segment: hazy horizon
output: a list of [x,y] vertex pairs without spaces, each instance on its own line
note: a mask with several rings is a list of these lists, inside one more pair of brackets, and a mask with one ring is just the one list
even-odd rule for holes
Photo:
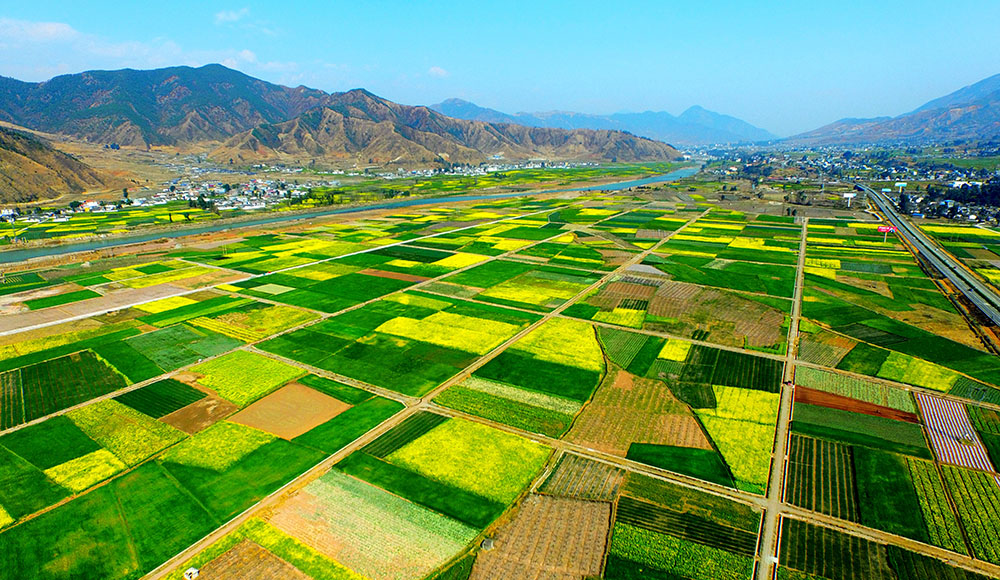
[[6,7],[0,12],[0,75],[33,82],[92,69],[149,68],[217,62],[273,83],[308,86],[332,92],[361,87],[398,103],[428,105],[456,97],[508,113],[550,111],[606,114],[621,112],[666,111],[676,115],[695,105],[737,117],[782,136],[810,130],[845,117],[897,116],[926,102],[1000,72],[995,59],[1000,42],[991,26],[1000,15],[1000,3],[961,1],[949,6],[949,14],[976,15],[951,26],[942,18],[940,3],[891,1],[877,7],[850,1],[829,9],[808,4],[718,2],[709,6],[662,2],[623,2],[614,9],[592,2],[506,2],[469,8],[465,3],[443,2],[432,7],[387,1],[348,6],[309,2],[273,6],[263,2],[212,3],[174,2],[166,13],[159,6],[98,2],[83,4],[42,1]]

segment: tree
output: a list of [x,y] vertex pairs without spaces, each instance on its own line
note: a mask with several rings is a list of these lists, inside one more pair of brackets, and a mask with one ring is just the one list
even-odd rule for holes
[[173,193],[176,191],[176,187],[175,185],[171,185],[169,188],[169,190],[172,194]]
[[69,203],[69,205],[70,209],[75,210],[81,206],[83,204],[79,201],[73,201]]
[[123,196],[124,199],[128,199],[129,196],[127,188],[123,188],[122,192]]

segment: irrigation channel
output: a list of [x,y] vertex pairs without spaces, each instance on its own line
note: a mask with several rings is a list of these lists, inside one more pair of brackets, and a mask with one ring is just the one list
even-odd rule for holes
[[486,195],[462,195],[442,197],[422,197],[369,205],[361,205],[348,208],[330,209],[290,214],[273,213],[257,219],[161,232],[129,235],[49,246],[4,250],[0,251],[0,264],[21,262],[29,259],[90,251],[147,242],[162,239],[176,238],[222,231],[233,229],[304,220],[333,215],[355,213],[375,210],[403,208],[424,205],[454,202],[485,201],[529,196],[539,194],[568,193],[598,191],[617,191],[641,186],[674,181],[697,174],[701,167],[695,166],[679,169],[669,173],[641,179],[569,189],[528,191],[524,192]]

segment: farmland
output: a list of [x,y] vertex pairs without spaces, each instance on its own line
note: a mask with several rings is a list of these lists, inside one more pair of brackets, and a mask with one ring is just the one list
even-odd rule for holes
[[[511,578],[750,578],[758,565],[769,500],[777,504],[779,578],[922,578],[959,574],[926,552],[941,548],[967,568],[998,563],[995,462],[1000,453],[1000,413],[990,401],[1000,366],[906,249],[874,235],[863,221],[781,218],[703,201],[711,186],[692,180],[695,191],[580,192],[560,198],[520,198],[381,212],[209,236],[163,249],[36,267],[5,277],[0,290],[6,333],[0,333],[0,531],[1,577],[175,578],[194,566],[206,577],[233,575],[347,580]],[[776,440],[788,438],[788,457],[772,457]],[[862,527],[880,542],[832,529]],[[791,411],[788,423],[779,422],[784,396]],[[772,475],[781,472],[785,484],[775,491]]]

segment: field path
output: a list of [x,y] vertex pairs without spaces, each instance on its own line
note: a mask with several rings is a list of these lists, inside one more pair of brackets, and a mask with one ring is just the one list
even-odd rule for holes
[[766,506],[759,544],[758,559],[756,563],[756,580],[769,580],[774,577],[777,558],[778,524],[783,507],[782,500],[784,496],[784,482],[788,457],[788,445],[791,410],[794,393],[794,363],[797,357],[799,326],[802,299],[807,240],[808,218],[803,218],[801,237],[797,266],[791,317],[788,333],[784,372],[771,465]]

